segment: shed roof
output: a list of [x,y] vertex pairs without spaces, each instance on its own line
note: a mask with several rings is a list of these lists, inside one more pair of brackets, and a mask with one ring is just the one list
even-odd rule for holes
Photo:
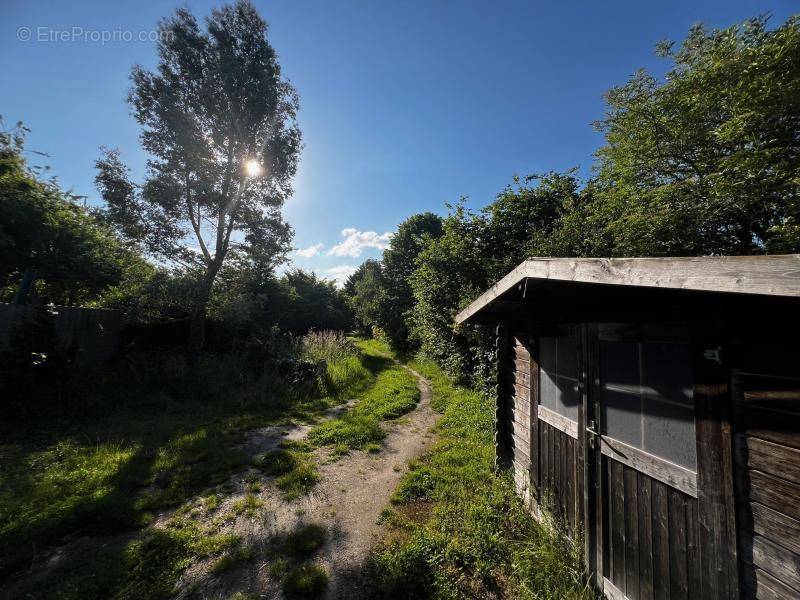
[[785,255],[636,258],[529,258],[492,286],[456,316],[456,323],[470,322],[491,305],[502,302],[501,296],[530,279],[618,286],[786,297],[800,297],[800,254]]

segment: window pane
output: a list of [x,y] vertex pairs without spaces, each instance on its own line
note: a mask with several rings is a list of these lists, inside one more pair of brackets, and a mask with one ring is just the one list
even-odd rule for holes
[[601,405],[602,433],[663,459],[696,471],[696,446],[690,353],[688,346],[676,344],[619,342],[601,342],[600,353],[602,392]]
[[644,450],[654,455],[692,470],[696,470],[696,446],[694,412],[693,406],[686,407],[651,399],[646,399],[643,421]]
[[540,404],[552,410],[557,411],[557,406],[558,387],[554,376],[542,370],[540,380]]
[[556,370],[557,352],[557,345],[556,338],[552,337],[541,337],[539,341],[540,386],[540,404],[551,410],[557,410],[557,400],[558,390]]
[[577,421],[578,411],[577,345],[575,340],[570,337],[541,337],[539,341],[540,387],[540,404],[568,418]]
[[642,366],[644,394],[649,397],[655,397],[692,406],[692,379],[690,355],[688,346],[679,344],[657,343],[644,343],[642,347]]
[[560,393],[558,399],[558,413],[577,422],[578,416],[578,405],[579,401],[578,388],[577,357],[577,341],[571,337],[558,337],[557,346],[557,356],[558,382]]
[[557,360],[557,338],[553,337],[540,337],[539,342],[539,358],[540,368],[544,371],[554,374],[557,372],[556,366]]
[[601,342],[600,351],[600,362],[602,387],[601,410],[602,433],[611,437],[639,448],[642,446],[641,421],[641,398],[639,376],[639,353],[638,344],[633,342]]

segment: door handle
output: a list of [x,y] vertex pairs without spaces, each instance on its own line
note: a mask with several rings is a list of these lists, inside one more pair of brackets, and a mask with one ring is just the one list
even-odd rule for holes
[[602,437],[601,436],[596,429],[596,422],[593,420],[589,420],[586,427],[586,431],[589,436],[588,440],[590,448],[594,450],[597,449],[598,440]]

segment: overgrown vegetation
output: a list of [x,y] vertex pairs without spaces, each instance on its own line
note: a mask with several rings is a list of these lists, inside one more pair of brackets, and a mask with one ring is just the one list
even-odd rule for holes
[[471,211],[463,201],[453,205],[444,220],[427,214],[414,215],[401,224],[382,260],[354,273],[345,290],[363,329],[384,331],[396,347],[420,352],[437,362],[460,381],[479,387],[492,380],[491,334],[471,326],[454,327],[453,315],[529,256],[647,256],[784,253],[800,251],[800,142],[796,134],[800,117],[800,17],[795,16],[772,28],[761,16],[723,30],[694,26],[682,44],[659,43],[655,52],[670,64],[663,79],[641,70],[606,94],[606,116],[596,125],[605,137],[591,178],[581,181],[575,170],[518,177],[481,210]]
[[[298,386],[268,364],[256,371],[245,357],[230,355],[202,357],[193,364],[181,354],[130,356],[97,380],[70,379],[58,393],[58,403],[49,403],[39,417],[22,422],[3,419],[3,469],[0,484],[0,545],[4,548],[0,570],[5,577],[41,558],[41,550],[69,540],[75,534],[101,536],[128,558],[141,555],[141,561],[159,560],[159,573],[147,575],[164,583],[199,554],[188,547],[209,534],[181,521],[153,530],[149,526],[158,511],[180,505],[200,494],[203,511],[213,510],[220,502],[213,489],[224,489],[230,476],[246,466],[246,457],[240,446],[242,432],[290,416],[307,419],[352,393],[364,391],[375,378],[370,369],[377,370],[375,356],[360,357],[357,347],[339,335],[316,332],[294,344],[300,359],[326,359],[330,375],[321,374],[322,385]],[[284,442],[286,447],[262,457],[259,466],[266,474],[278,476],[275,483],[289,499],[305,494],[319,479],[308,446]],[[105,561],[98,557],[96,566],[75,568],[75,582],[70,574],[56,570],[52,576],[65,579],[64,588],[54,581],[39,582],[70,594],[110,595],[131,585],[132,571],[115,567],[99,578],[83,580],[86,569],[101,569]],[[233,513],[256,517],[261,501],[250,492],[232,506]],[[243,557],[234,553],[220,558],[220,566]],[[119,534],[135,534],[135,542],[116,541]],[[105,593],[89,593],[99,585]]]
[[284,498],[289,501],[294,500],[308,493],[316,484],[320,480],[316,465],[312,458],[311,447],[305,442],[297,442],[283,441],[281,449],[289,453],[291,467],[276,479],[276,485],[283,493]]
[[283,581],[283,590],[284,594],[287,598],[308,599],[320,597],[326,589],[328,584],[328,576],[325,570],[321,566],[312,564],[305,564],[292,569],[285,577]]
[[[414,377],[399,364],[393,363],[383,368],[377,376],[374,384],[360,399],[354,408],[342,416],[322,423],[311,430],[308,437],[311,442],[320,445],[336,446],[337,453],[342,453],[343,449],[366,449],[369,445],[379,443],[386,435],[379,422],[397,418],[413,409],[419,400],[419,392]],[[386,354],[390,350],[376,340],[358,342],[362,352],[379,360],[390,362]]]
[[432,383],[434,408],[444,413],[438,425],[439,440],[430,452],[413,464],[393,496],[393,507],[382,519],[390,525],[388,538],[374,556],[371,570],[377,598],[445,598],[484,597],[546,598],[594,598],[583,579],[579,547],[562,536],[554,524],[542,525],[534,521],[515,494],[513,483],[507,474],[495,475],[494,467],[493,405],[478,393],[454,386],[440,368],[429,362],[413,364]]

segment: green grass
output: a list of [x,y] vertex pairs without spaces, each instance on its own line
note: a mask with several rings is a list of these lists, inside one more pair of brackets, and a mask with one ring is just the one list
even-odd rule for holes
[[[37,586],[55,597],[108,597],[133,595],[159,597],[171,589],[179,573],[197,554],[193,547],[195,536],[188,528],[150,528],[155,514],[204,494],[203,509],[207,513],[219,505],[220,497],[210,492],[247,464],[241,448],[243,431],[288,418],[307,418],[369,386],[386,360],[374,354],[358,355],[355,349],[328,362],[327,397],[301,397],[281,379],[280,373],[256,371],[238,355],[207,356],[192,365],[178,354],[131,355],[123,358],[100,378],[79,378],[31,390],[27,401],[14,403],[14,413],[0,416],[0,579],[28,569],[36,556],[77,536],[100,536],[104,539],[78,543],[82,556],[67,556],[45,579],[37,578]],[[291,498],[306,492],[318,479],[314,465],[303,452],[289,455],[291,460],[301,459],[289,469],[274,455],[261,468],[276,475],[285,470],[275,483]],[[254,480],[251,491],[260,483]]]
[[431,381],[434,393],[433,406],[444,414],[437,427],[439,439],[431,451],[409,467],[393,497],[394,509],[383,516],[390,529],[383,544],[375,554],[370,568],[376,596],[383,598],[437,598],[490,597],[539,598],[593,598],[583,579],[578,545],[561,537],[554,526],[540,525],[526,511],[514,492],[513,482],[508,473],[494,474],[493,402],[477,393],[454,386],[439,368],[430,363],[415,363],[413,367]]
[[[381,427],[379,422],[397,418],[414,409],[419,400],[419,391],[414,377],[400,365],[389,362],[378,373],[374,384],[364,393],[354,408],[341,417],[323,422],[310,431],[308,438],[314,444],[336,446],[338,455],[342,453],[343,448],[357,449],[372,448],[385,437],[385,433]],[[389,350],[385,344],[377,340],[360,340],[356,343],[365,356],[386,360]]]
[[254,556],[252,548],[242,546],[237,548],[222,555],[213,562],[209,569],[212,574],[218,574],[232,569],[252,560]]
[[287,536],[284,546],[286,553],[293,558],[298,559],[303,559],[308,558],[315,552],[324,545],[327,538],[327,533],[324,527],[317,524],[311,523],[299,527]]
[[269,452],[255,462],[255,466],[259,468],[265,475],[272,476],[278,476],[283,475],[291,471],[296,465],[296,460],[293,454],[288,450],[280,448]]
[[289,572],[285,577],[283,581],[283,589],[284,595],[288,598],[296,598],[300,599],[309,598],[316,598],[321,596],[327,588],[328,582],[328,576],[324,569],[318,565],[300,565]]
[[254,518],[258,515],[260,510],[263,506],[264,502],[252,493],[247,493],[245,496],[234,501],[231,507],[233,514],[238,515],[243,515],[250,518]]
[[288,458],[280,460],[285,467],[292,466],[276,479],[275,484],[283,493],[283,497],[288,501],[294,500],[308,493],[319,482],[319,474],[309,444],[304,441],[296,441],[284,440],[279,451],[285,452]]
[[350,412],[341,417],[324,422],[314,428],[309,434],[308,439],[312,442],[319,445],[332,445],[343,446],[353,449],[360,449],[370,443],[383,439],[385,433],[376,418],[370,415],[363,415]]

